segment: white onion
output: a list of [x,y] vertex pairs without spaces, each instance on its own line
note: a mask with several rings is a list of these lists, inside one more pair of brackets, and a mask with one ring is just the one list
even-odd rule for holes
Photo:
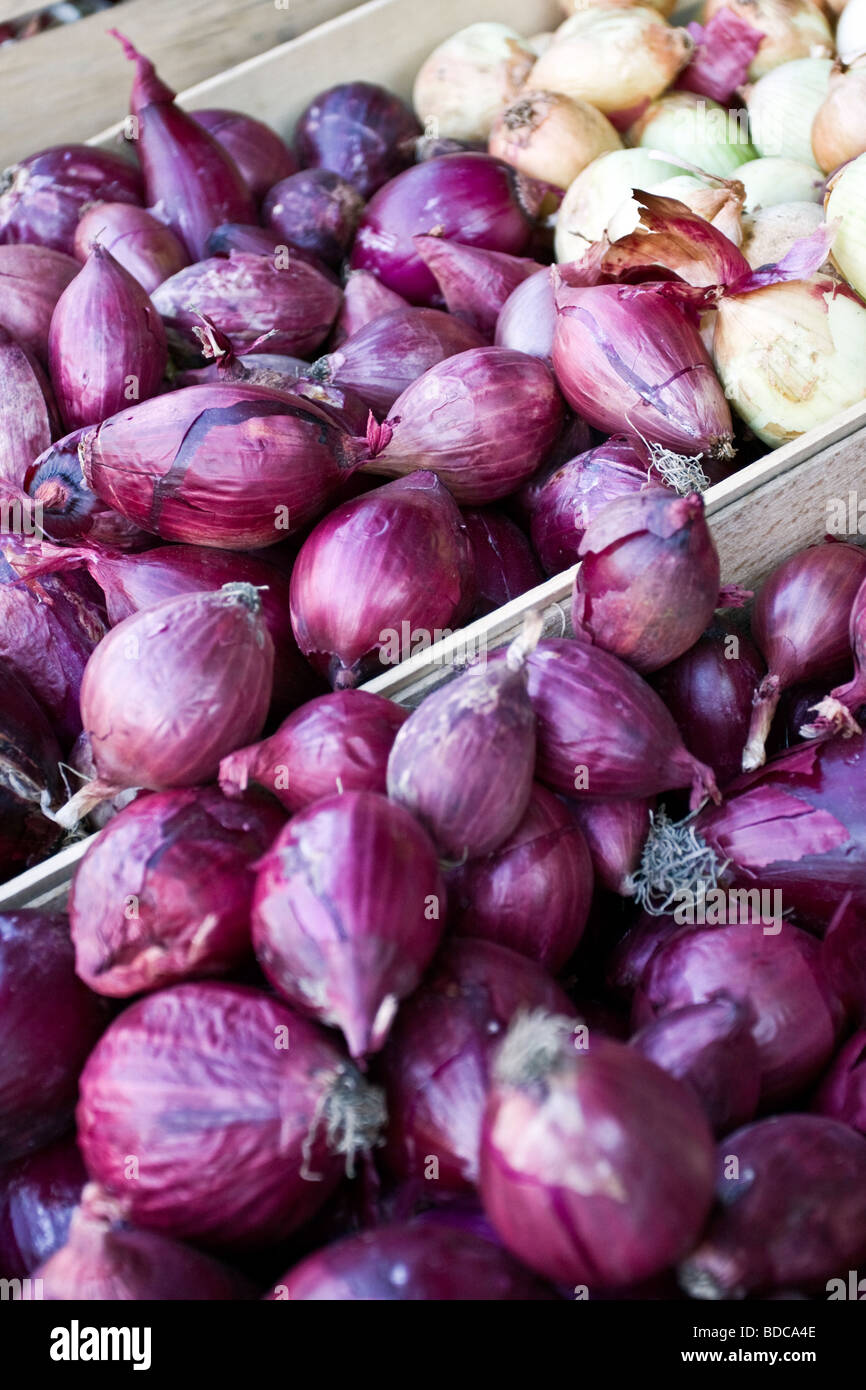
[[733,12],[739,19],[764,36],[748,70],[748,77],[754,81],[780,65],[799,58],[830,56],[834,53],[833,35],[829,24],[815,0],[706,0],[703,17],[704,23],[724,8]]
[[821,205],[806,201],[793,201],[764,208],[743,218],[743,238],[741,248],[752,269],[777,262],[798,239],[808,236],[825,220]]
[[[622,8],[638,4],[640,0],[558,0],[562,11],[568,16],[590,8],[596,9],[607,8]],[[643,0],[645,7],[655,10],[667,19],[678,6],[678,0]]]
[[838,22],[836,33],[836,45],[840,59],[844,64],[849,65],[866,52],[866,0],[848,0]]
[[828,174],[866,151],[866,57],[862,57],[845,71],[836,66],[831,74],[827,96],[818,111],[812,125],[811,138],[814,157],[820,168]]
[[654,152],[643,149],[614,151],[601,156],[580,173],[567,190],[557,217],[555,240],[555,253],[558,261],[565,262],[576,259],[584,253],[588,245],[603,235],[611,219],[624,202],[631,205],[632,215],[631,225],[622,228],[618,222],[617,236],[633,230],[638,220],[638,209],[631,196],[631,189],[638,188],[650,191],[660,182],[683,172],[665,156],[653,157]]
[[413,89],[413,102],[418,119],[434,136],[470,141],[485,141],[500,109],[515,97],[532,68],[536,56],[518,32],[503,24],[486,22],[471,25],[454,34],[431,53],[418,72]]
[[745,112],[736,113],[728,111],[715,101],[691,92],[668,92],[653,102],[628,131],[629,144],[657,149],[721,179],[737,174],[740,165],[755,159],[756,153],[750,142]]
[[793,159],[809,164],[815,164],[811,141],[811,130],[815,115],[826,97],[833,64],[828,58],[805,58],[783,64],[762,77],[749,91],[747,101],[753,143],[760,156],[772,156]]
[[823,199],[824,180],[814,165],[791,159],[770,156],[756,159],[742,166],[737,170],[736,177],[743,185],[746,195],[744,207],[747,213],[752,213],[764,208],[784,203],[811,201],[819,204]]
[[779,283],[747,294],[723,297],[719,303],[712,355],[730,404],[761,440],[776,448],[866,397],[866,308],[847,288],[825,275],[808,282]]
[[582,170],[602,154],[622,148],[622,141],[614,128],[604,115],[586,102],[574,100],[559,93],[537,92],[527,90],[500,113],[492,129],[488,146],[490,154],[502,159],[525,174],[566,190]]
[[845,278],[861,296],[866,296],[866,154],[863,154],[842,169],[832,182],[826,204],[827,221],[839,220],[839,226],[832,248],[831,259]]
[[524,41],[526,45],[536,57],[540,57],[546,50],[554,40],[555,36],[554,31],[542,31],[527,38]]

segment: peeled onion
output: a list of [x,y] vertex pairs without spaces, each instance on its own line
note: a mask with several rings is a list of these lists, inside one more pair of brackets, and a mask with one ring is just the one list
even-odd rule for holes
[[499,113],[491,131],[488,146],[490,154],[503,159],[527,175],[566,189],[583,169],[601,154],[622,148],[622,141],[613,126],[602,113],[585,101],[546,91],[525,91]]
[[498,111],[516,96],[532,69],[536,56],[517,31],[504,24],[486,22],[471,25],[454,34],[435,49],[422,65],[415,79],[413,98],[415,111],[421,123],[439,137],[470,141],[486,141]]

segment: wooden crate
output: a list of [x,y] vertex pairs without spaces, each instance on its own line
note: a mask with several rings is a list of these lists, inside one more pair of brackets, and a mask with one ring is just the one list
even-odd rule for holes
[[[498,18],[529,34],[553,25],[561,11],[552,0],[457,0],[375,0],[253,59],[182,94],[183,105],[222,105],[238,107],[267,120],[286,133],[310,97],[327,84],[360,76],[385,83],[406,96],[420,62],[436,43],[469,20]],[[787,554],[824,536],[831,504],[860,489],[866,503],[866,402],[752,464],[706,493],[707,512],[721,559],[724,580],[754,587]],[[545,636],[569,632],[569,603],[574,570],[549,580],[490,615],[375,678],[364,687],[410,707],[451,677],[469,652],[503,646],[520,630],[525,613],[536,608],[543,612]],[[29,905],[62,905],[72,873],[91,840],[85,838],[0,888],[0,910]],[[108,145],[118,137],[119,124],[104,131],[93,141]]]

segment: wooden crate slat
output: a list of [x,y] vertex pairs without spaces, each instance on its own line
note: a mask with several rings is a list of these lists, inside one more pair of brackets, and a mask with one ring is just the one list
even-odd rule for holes
[[45,7],[27,0],[0,0],[0,23],[5,23],[22,20],[40,12]]

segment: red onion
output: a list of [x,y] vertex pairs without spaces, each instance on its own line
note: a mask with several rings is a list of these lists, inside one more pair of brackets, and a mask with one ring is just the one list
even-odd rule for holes
[[314,364],[311,374],[318,379],[353,389],[369,408],[385,416],[404,391],[432,367],[455,355],[484,345],[484,338],[475,329],[446,313],[433,309],[414,309],[407,306],[381,315],[361,329],[338,348]]
[[481,1193],[484,1206],[504,1244],[526,1264],[556,1282],[618,1288],[659,1273],[690,1250],[700,1232],[712,1201],[713,1145],[706,1119],[688,1088],[625,1045],[590,1033],[589,1044],[578,1050],[569,1019],[539,1011],[517,1017],[495,1059],[481,1142]]
[[0,1163],[12,1160],[43,1146],[68,1129],[76,1099],[79,1071],[108,1020],[104,1004],[76,978],[66,916],[32,909],[0,914]]
[[761,767],[766,756],[764,747],[781,693],[790,686],[820,676],[847,660],[851,647],[849,628],[852,608],[859,589],[866,578],[866,549],[831,539],[797,552],[773,570],[756,595],[751,622],[753,639],[767,662],[768,672],[756,690],[749,735],[741,758],[744,771]]
[[307,1257],[284,1275],[267,1297],[272,1301],[534,1301],[555,1299],[555,1295],[499,1246],[472,1233],[420,1220],[414,1223],[394,1224],[344,1238]]
[[215,778],[221,757],[255,738],[265,720],[272,686],[273,646],[262,616],[260,596],[252,585],[229,583],[216,592],[183,594],[134,613],[107,634],[88,661],[81,689],[81,718],[91,742],[98,780],[85,786],[61,812],[61,824],[73,824],[94,805],[129,786],[158,790],[195,785]]
[[76,870],[69,903],[70,924],[78,974],[96,993],[123,998],[187,979],[228,974],[251,954],[250,915],[254,878],[251,865],[267,850],[285,821],[278,805],[262,795],[229,802],[215,787],[162,792],[139,797],[117,813],[90,847]]
[[290,813],[298,811],[311,803],[336,792],[365,791],[386,793],[387,760],[397,731],[408,716],[408,711],[379,695],[350,688],[314,698],[290,715],[271,737],[228,755],[219,765],[220,788],[229,796],[239,795],[252,782],[268,789]]
[[60,297],[52,317],[49,335],[49,359],[52,383],[67,430],[98,423],[130,403],[145,400],[157,394],[167,362],[165,330],[152,302],[138,281],[97,242],[81,271]]
[[233,250],[228,257],[213,257],[188,267],[161,284],[153,294],[153,305],[162,316],[174,341],[199,348],[194,329],[201,321],[201,313],[214,320],[235,344],[248,345],[267,333],[270,351],[294,355],[310,353],[322,343],[334,321],[340,301],[340,289],[306,261],[289,255],[285,264],[267,256]]
[[22,1279],[32,1274],[35,1268],[64,1244],[73,1210],[78,1202],[86,1175],[74,1138],[64,1138],[6,1166],[0,1178],[0,1277]]
[[[385,424],[369,429],[371,459],[367,470],[395,477],[424,467],[434,470],[461,504],[483,504],[508,495],[529,478],[554,443],[562,420],[562,403],[551,373],[540,360],[503,348],[481,347],[457,354],[433,367],[399,395]],[[514,428],[515,418],[522,422],[519,431]]]
[[692,1298],[729,1299],[785,1288],[806,1288],[827,1296],[833,1284],[845,1290],[848,1278],[830,1278],[856,1268],[866,1256],[866,1140],[835,1120],[792,1113],[761,1120],[726,1137],[719,1150],[716,1213],[703,1239],[680,1269],[681,1283]]
[[561,794],[605,799],[642,798],[678,787],[691,787],[691,805],[694,810],[707,797],[719,798],[712,770],[687,751],[671,717],[655,692],[629,667],[611,655],[587,643],[565,639],[549,639],[541,643],[528,659],[529,693],[537,721],[539,779]]
[[852,680],[833,689],[829,697],[818,702],[814,709],[817,718],[800,729],[802,736],[814,736],[828,731],[850,733],[859,731],[855,716],[859,708],[866,703],[866,577],[856,593],[851,609],[849,621],[849,640],[855,666],[855,674]]
[[232,159],[253,196],[258,202],[277,181],[294,173],[298,166],[292,151],[277,133],[267,124],[238,111],[219,109],[195,109],[189,112],[197,123],[210,133],[220,146]]
[[866,933],[863,928],[863,910],[850,911],[850,898],[846,895],[830,923],[821,946],[821,962],[825,976],[834,992],[844,1003],[850,1016],[857,1024],[866,1026]]
[[696,324],[665,282],[630,285],[607,284],[571,287],[568,268],[555,271],[556,332],[553,359],[557,380],[569,404],[592,425],[610,435],[623,430],[648,440],[653,457],[670,464],[669,455],[731,457],[732,426],[729,407]]
[[750,1025],[749,1008],[742,1003],[720,994],[710,1000],[676,1009],[640,1029],[631,1040],[631,1045],[644,1056],[687,1085],[697,1096],[716,1134],[722,1135],[752,1119],[757,1109],[760,1092],[759,1053]]
[[520,351],[542,359],[551,367],[553,359],[553,347],[556,324],[556,313],[550,271],[545,267],[535,272],[516,286],[502,305],[496,321],[494,341],[496,345]]
[[750,721],[753,692],[762,678],[763,663],[757,650],[745,635],[713,624],[690,649],[669,665],[655,672],[652,683],[674,718],[690,751],[713,768],[720,786],[730,783],[739,773],[742,750]]
[[30,156],[0,175],[0,244],[33,243],[72,255],[77,220],[85,206],[98,200],[140,205],[143,193],[141,174],[135,165],[115,154],[91,145],[58,145]]
[[447,240],[441,236],[428,234],[413,237],[414,245],[434,276],[449,312],[475,327],[488,341],[492,341],[499,314],[514,289],[540,269],[536,261],[464,244],[457,240]]
[[55,305],[63,292],[79,272],[80,267],[72,257],[46,248],[27,245],[17,246],[0,246],[0,322],[11,336],[25,349],[33,353],[43,364],[47,365],[49,328]]
[[[379,1091],[367,1086],[327,1032],[258,990],[231,984],[182,984],[150,995],[128,1007],[111,1025],[91,1055],[81,1077],[81,1098],[77,1114],[80,1146],[90,1175],[121,1201],[126,1218],[143,1227],[207,1245],[242,1247],[276,1243],[302,1224],[329,1198],[356,1152],[376,1142],[384,1114]],[[130,1155],[136,1156],[134,1179],[130,1178]]]
[[490,509],[464,509],[464,521],[474,555],[476,599],[473,617],[479,617],[495,610],[541,583],[543,575],[528,540],[519,527],[504,514]]
[[254,1298],[254,1288],[240,1275],[205,1254],[154,1233],[130,1227],[123,1219],[121,1204],[92,1183],[85,1186],[80,1203],[73,1214],[66,1244],[36,1270],[35,1277],[43,1283],[41,1297],[49,1301],[158,1301],[191,1300],[225,1301]]
[[45,713],[29,690],[5,664],[0,664],[0,866],[3,881],[41,859],[52,851],[60,837],[58,826],[45,815],[43,808],[58,804],[62,794],[59,768],[61,751]]
[[158,208],[160,217],[177,235],[194,261],[203,257],[208,234],[217,226],[228,221],[255,223],[254,201],[233,158],[220,145],[193,117],[175,105],[173,92],[158,78],[152,63],[115,30],[110,30],[136,68],[130,106],[137,151],[141,162],[149,207]]
[[[620,237],[601,255],[601,271],[618,279],[658,279],[660,269],[665,272],[663,279],[677,278],[692,286],[714,287],[708,303],[714,303],[720,287],[742,284],[752,278],[751,268],[743,253],[720,228],[679,200],[634,189],[632,197],[640,213],[639,225],[630,233]],[[699,119],[700,102],[689,108],[689,119]],[[695,311],[706,307],[698,296]],[[688,311],[691,302],[685,297],[682,306]]]
[[639,985],[647,966],[659,947],[672,936],[686,929],[669,915],[651,915],[644,912],[623,937],[610,954],[607,965],[607,983],[618,994],[630,1000]]
[[[238,223],[223,223],[210,233],[206,246],[207,256],[227,256],[233,251],[265,255],[273,259],[274,253],[281,244],[281,239],[273,232],[260,226]],[[312,264],[315,258],[300,255],[298,248],[292,247],[285,250]],[[328,271],[329,277],[333,273]]]
[[361,1058],[382,1048],[401,1000],[415,990],[440,940],[445,923],[445,892],[433,844],[408,813],[376,792],[349,791],[319,800],[296,814],[259,862],[252,913],[253,942],[260,965],[277,991],[304,1014],[343,1031],[352,1057]]
[[675,87],[707,96],[728,107],[739,89],[746,84],[750,64],[762,41],[762,33],[739,17],[735,11],[726,7],[718,10],[710,17],[706,26],[691,22],[686,26],[695,43],[695,49],[689,63],[677,80]]
[[262,548],[303,528],[324,509],[359,456],[351,440],[310,401],[257,386],[219,384],[187,387],[125,410],[84,435],[80,449],[85,480],[106,504],[163,539],[231,549]]
[[343,300],[332,337],[333,348],[341,346],[344,342],[379,317],[394,310],[407,307],[407,302],[399,295],[389,289],[370,271],[357,270],[348,272],[345,282]]
[[535,720],[527,692],[526,651],[538,634],[530,633],[512,642],[502,662],[468,668],[461,676],[430,694],[398,731],[388,763],[388,794],[412,812],[429,831],[442,857],[454,860],[474,859],[497,850],[513,835],[529,807],[535,758]]
[[314,254],[328,265],[338,267],[349,250],[364,207],[364,200],[353,185],[327,168],[301,171],[279,181],[269,191],[263,201],[262,214],[264,224],[287,242]]
[[102,202],[89,207],[82,215],[76,228],[73,246],[75,256],[81,263],[86,261],[94,242],[98,242],[150,295],[164,281],[189,264],[186,250],[176,234],[145,209],[122,202]]
[[415,140],[420,132],[419,124],[410,109],[392,93],[377,84],[356,81],[337,85],[318,94],[302,113],[295,130],[295,146],[303,167],[318,167],[334,171],[355,186],[366,200],[382,185],[413,162]]
[[533,961],[491,941],[456,939],[446,941],[419,989],[401,1009],[382,1057],[390,1118],[386,1156],[390,1170],[423,1190],[429,1181],[433,1192],[463,1191],[477,1184],[481,1127],[491,1059],[505,1029],[519,1009],[545,1009],[567,1014],[574,1012],[570,1002],[548,973]]
[[291,617],[299,648],[338,689],[360,683],[370,669],[399,662],[412,649],[428,646],[452,623],[458,624],[471,600],[473,575],[471,550],[458,508],[441,482],[431,473],[422,471],[339,504],[311,533],[299,551],[291,581]]
[[524,253],[533,229],[518,197],[519,178],[508,165],[483,153],[465,153],[425,162],[409,168],[378,190],[363,212],[350,259],[350,268],[372,270],[389,287],[413,303],[430,304],[437,295],[436,281],[419,254],[412,237],[434,231],[465,244],[516,255]]
[[56,407],[50,385],[35,357],[0,326],[0,378],[3,388],[0,398],[0,481],[21,488],[27,470],[34,458],[45,450],[59,429]]
[[58,540],[85,538],[118,549],[136,548],[153,539],[126,518],[104,504],[90,489],[83,479],[77,447],[86,431],[77,429],[48,447],[32,463],[26,471],[24,482],[26,492],[41,509],[42,525],[46,533]]
[[743,1003],[749,1012],[751,1030],[757,1046],[762,1103],[776,1103],[796,1095],[818,1075],[832,1054],[841,1021],[841,1009],[820,969],[820,946],[810,935],[780,919],[771,923],[768,914],[745,910],[738,925],[714,925],[708,906],[709,926],[688,929],[660,945],[647,965],[634,1001],[634,1019],[638,1025],[690,1004],[708,1002],[723,993]]
[[656,489],[615,499],[590,522],[578,549],[582,560],[573,589],[572,620],[576,632],[585,633],[595,644],[621,658],[642,673],[654,671],[679,657],[695,643],[710,621],[719,600],[720,561],[706,521],[702,496],[672,497]]
[[451,926],[463,936],[487,939],[531,957],[555,974],[576,950],[588,916],[593,890],[593,872],[588,848],[581,832],[559,800],[542,786],[534,785],[526,812],[513,833],[495,852],[474,859],[452,871],[447,878]]
[[577,800],[570,803],[571,813],[582,831],[586,841],[595,875],[605,889],[623,896],[632,896],[633,890],[632,876],[640,863],[641,852],[650,827],[650,814],[654,805],[654,798],[622,799],[606,801]]
[[849,1125],[861,1134],[866,1136],[866,1030],[862,1029],[851,1037],[837,1055],[823,1079],[817,1095],[814,1108],[820,1113]]

